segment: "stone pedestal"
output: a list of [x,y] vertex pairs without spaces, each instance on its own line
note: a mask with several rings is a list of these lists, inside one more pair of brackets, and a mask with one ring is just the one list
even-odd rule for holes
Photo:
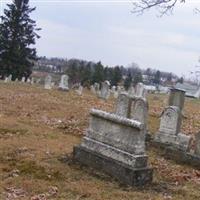
[[143,124],[137,121],[128,119],[123,117],[98,110],[93,109],[90,114],[91,114],[91,118],[88,130],[86,135],[83,139],[82,143],[78,146],[74,148],[74,158],[83,164],[102,170],[107,173],[119,180],[121,182],[130,185],[143,185],[152,181],[153,170],[147,166],[147,162],[148,158],[145,152],[145,137],[144,128]]

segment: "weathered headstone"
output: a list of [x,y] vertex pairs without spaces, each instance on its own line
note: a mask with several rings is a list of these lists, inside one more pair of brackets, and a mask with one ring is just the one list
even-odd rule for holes
[[69,78],[68,75],[62,75],[61,78],[61,80],[59,84],[59,89],[68,91],[69,90],[68,81]]
[[22,77],[21,82],[24,83],[25,81],[25,77]]
[[192,138],[181,133],[180,132],[182,116],[180,108],[176,106],[170,106],[166,108],[165,109],[162,114],[160,123],[160,127],[158,132],[155,136],[155,141],[158,142],[168,145],[172,145],[176,147],[185,151],[188,150],[190,143],[191,139]]
[[74,91],[78,92],[76,93],[81,96],[83,91],[83,86],[79,85],[78,89]]
[[7,77],[6,76],[4,82],[7,83],[9,82],[9,78]]
[[131,100],[128,95],[129,94],[122,92],[124,93],[120,93],[117,99],[116,108],[116,109],[115,113],[120,116],[122,116],[126,118],[128,118],[130,113]]
[[144,84],[142,83],[138,83],[136,86],[135,92],[135,96],[140,97],[146,97],[144,95],[145,91]]
[[78,146],[74,148],[74,158],[79,162],[94,168],[102,170],[118,179],[121,182],[131,185],[137,185],[141,186],[152,181],[152,176],[153,172],[151,168],[148,167],[147,162],[148,158],[145,152],[145,136],[144,132],[143,125],[139,122],[122,117],[115,114],[112,114],[98,110],[93,109],[90,114],[91,114],[91,118],[87,135],[83,139],[82,143]]
[[148,101],[147,103],[146,99],[142,98],[134,98],[132,101],[131,105],[130,114],[130,119],[131,119],[141,122],[143,125],[144,123],[144,129],[146,133],[148,128],[148,126],[147,128],[148,122]]
[[185,91],[180,89],[172,88],[170,90],[170,94],[168,102],[169,107],[170,106],[177,106],[182,112],[183,106],[184,108],[185,95]]
[[100,96],[99,97],[106,100],[109,98],[110,94],[110,89],[109,91],[110,83],[108,81],[104,81],[103,83],[102,81],[101,87]]
[[52,83],[51,85],[52,79],[52,78],[49,74],[45,79],[45,84],[44,88],[47,89],[51,89],[52,87]]
[[131,96],[135,96],[135,92],[136,92],[134,87],[132,86],[130,86],[128,90],[128,94]]

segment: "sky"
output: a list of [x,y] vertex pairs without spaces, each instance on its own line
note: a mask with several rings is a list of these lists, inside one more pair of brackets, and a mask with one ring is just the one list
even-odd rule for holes
[[[190,0],[183,4],[177,5],[172,15],[158,17],[158,12],[153,9],[147,12],[141,16],[137,16],[131,13],[133,1],[95,0],[80,1],[72,0],[30,0],[30,6],[36,6],[36,10],[30,16],[37,21],[37,26],[43,29],[38,33],[41,37],[37,42],[36,46],[39,56],[71,58],[75,58],[98,62],[101,61],[104,65],[113,66],[118,65],[129,66],[132,62],[136,63],[143,69],[152,68],[164,71],[172,72],[180,76],[189,76],[191,71],[195,71],[200,57],[200,14],[195,14],[194,9],[200,7],[200,0]],[[1,14],[9,1],[7,0],[0,0],[0,10]]]

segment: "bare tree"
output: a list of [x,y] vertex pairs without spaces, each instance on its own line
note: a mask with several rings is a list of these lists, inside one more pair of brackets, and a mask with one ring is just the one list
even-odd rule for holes
[[139,14],[139,15],[144,13],[146,11],[154,7],[159,10],[160,16],[162,16],[166,14],[172,13],[172,12],[174,8],[177,3],[184,3],[187,1],[185,0],[135,0],[137,1],[133,2],[133,8],[132,13]]

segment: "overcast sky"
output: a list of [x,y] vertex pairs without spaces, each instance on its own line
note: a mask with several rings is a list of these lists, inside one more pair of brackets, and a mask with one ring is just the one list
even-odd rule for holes
[[[200,6],[199,2],[190,0],[189,2],[176,7],[173,15],[165,16],[161,18],[157,17],[158,13],[153,9],[141,16],[136,16],[131,13],[132,7],[131,1],[96,1],[94,0],[86,1],[48,0],[30,0],[32,6],[37,6],[36,11],[32,14],[32,18],[36,19],[38,26],[43,29],[40,31],[41,39],[37,41],[38,56],[76,58],[94,61],[102,61],[103,64],[111,66],[118,65],[122,65],[126,66],[133,62],[137,63],[141,68],[154,68],[175,73],[179,75],[185,75],[194,70],[200,56],[200,14],[194,14],[194,8]],[[1,0],[1,11],[5,6],[5,0]]]

